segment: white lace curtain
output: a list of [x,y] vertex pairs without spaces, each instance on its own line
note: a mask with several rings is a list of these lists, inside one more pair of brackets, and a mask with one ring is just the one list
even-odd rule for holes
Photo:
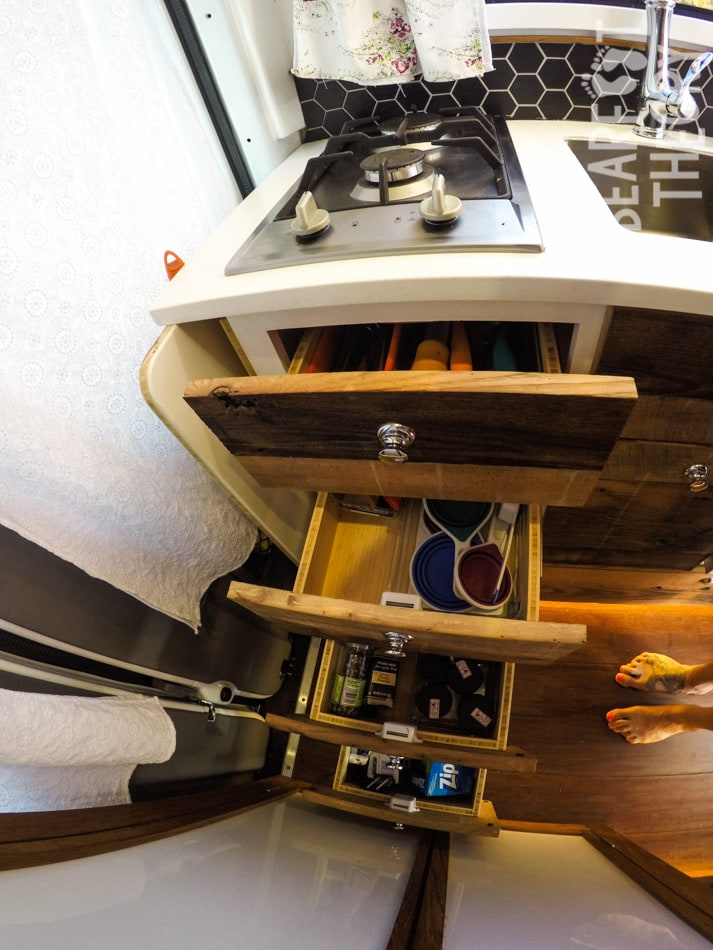
[[156,608],[194,626],[198,624],[200,596],[214,578],[242,564],[253,546],[256,530],[151,412],[141,396],[138,369],[160,331],[147,310],[166,282],[162,253],[170,248],[186,260],[240,199],[161,0],[32,0],[3,0],[0,16],[0,492],[0,523]]
[[294,46],[294,74],[299,77],[317,79],[340,79],[366,85],[405,82],[421,77],[430,83],[480,76],[493,68],[483,0],[293,0]]

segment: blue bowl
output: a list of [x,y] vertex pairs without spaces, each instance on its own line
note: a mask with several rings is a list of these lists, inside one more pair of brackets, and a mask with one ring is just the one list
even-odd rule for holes
[[455,564],[455,543],[449,535],[442,531],[428,537],[416,550],[411,561],[411,579],[414,588],[427,604],[437,610],[448,612],[466,612],[473,606],[455,594],[453,588]]

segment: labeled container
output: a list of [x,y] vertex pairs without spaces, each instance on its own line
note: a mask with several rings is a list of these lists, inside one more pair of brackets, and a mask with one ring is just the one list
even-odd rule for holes
[[399,658],[381,655],[377,655],[371,658],[368,671],[368,681],[365,700],[365,704],[370,707],[379,707],[390,710],[394,705],[400,665]]
[[356,716],[364,703],[367,685],[370,645],[356,642],[347,642],[343,649],[334,683],[331,700],[331,710],[339,715],[350,716]]

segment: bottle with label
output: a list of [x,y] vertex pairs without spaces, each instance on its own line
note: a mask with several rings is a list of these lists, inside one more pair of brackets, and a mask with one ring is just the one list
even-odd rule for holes
[[331,702],[331,710],[339,715],[350,716],[356,716],[364,701],[368,672],[368,661],[370,646],[362,643],[351,642],[346,644],[335,679]]
[[368,682],[365,700],[365,704],[370,707],[393,708],[394,704],[400,664],[398,658],[385,655],[377,655],[372,658],[369,669]]

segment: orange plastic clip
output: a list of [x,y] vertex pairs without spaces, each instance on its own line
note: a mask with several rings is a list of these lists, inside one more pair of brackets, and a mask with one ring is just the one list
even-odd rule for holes
[[164,264],[167,276],[170,281],[172,279],[184,265],[184,261],[173,251],[167,250],[164,254]]

